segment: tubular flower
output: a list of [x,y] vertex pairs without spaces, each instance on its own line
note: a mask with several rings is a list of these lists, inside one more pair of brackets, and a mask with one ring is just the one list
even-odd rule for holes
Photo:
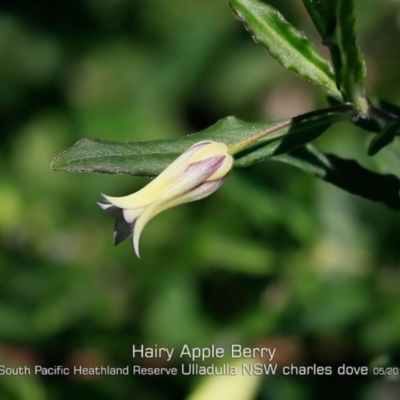
[[130,195],[122,197],[112,197],[102,194],[104,198],[109,204],[97,203],[103,210],[116,217],[114,229],[114,244],[118,244],[132,234],[132,240],[135,253],[139,258],[139,241],[140,235],[147,222],[156,215],[167,209],[177,205],[198,200],[208,196],[214,192],[221,186],[232,166],[233,162],[232,156],[228,154],[228,149],[225,144],[211,141],[203,141],[192,146],[182,154],[159,175],[144,188]]

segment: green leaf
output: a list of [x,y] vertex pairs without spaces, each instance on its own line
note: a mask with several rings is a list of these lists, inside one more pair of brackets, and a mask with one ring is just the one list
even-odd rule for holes
[[345,101],[351,102],[359,107],[361,114],[365,116],[368,110],[368,103],[366,97],[365,88],[366,68],[364,59],[360,50],[356,43],[355,27],[354,6],[353,0],[302,0],[323,39],[323,43],[329,47],[336,75],[336,85],[342,94]]
[[335,26],[334,12],[335,6],[335,1],[329,0],[303,0],[303,4],[304,4],[316,27],[321,36],[325,38],[329,36],[333,33]]
[[282,15],[274,8],[257,0],[230,0],[230,4],[236,16],[244,22],[246,28],[251,34],[254,40],[266,48],[272,56],[286,68],[304,78],[316,84],[324,86],[327,91],[335,96],[340,96],[335,85],[334,76],[327,60],[320,55],[314,44],[307,39],[304,35],[286,21]]
[[[265,123],[251,123],[242,121],[234,117],[227,117],[201,132],[183,137],[165,140],[134,142],[115,142],[96,139],[83,139],[56,157],[50,166],[54,170],[73,172],[104,173],[114,173],[144,176],[156,176],[189,147],[195,143],[206,140],[222,142],[228,145],[238,142],[266,128],[276,124],[276,121]],[[319,136],[334,122],[349,118],[348,114],[333,112],[311,117],[290,127],[279,130],[257,142],[255,146],[235,155],[235,166],[247,166],[293,149],[309,142]]]
[[[387,128],[388,123],[400,119],[400,108],[394,104],[378,98],[373,97],[368,99],[370,104],[369,111],[369,115],[368,119],[363,119],[357,118],[353,119],[353,123],[363,129],[372,132],[382,134]],[[329,104],[334,107],[337,107],[346,103],[336,98],[328,96],[327,99]]]
[[341,113],[331,113],[320,116],[310,118],[287,129],[282,129],[272,134],[257,142],[257,145],[240,153],[235,161],[235,166],[240,167],[246,167],[258,162],[289,152],[298,147],[310,142],[318,137],[328,129],[333,123],[349,119],[348,115]]
[[386,147],[383,151],[379,153],[371,160],[376,167],[378,172],[382,173],[390,173],[394,172],[397,176],[398,174],[400,163],[400,140],[398,140],[393,142],[390,146]]
[[288,154],[281,155],[272,160],[290,164],[316,176],[348,192],[366,199],[383,203],[393,209],[400,211],[400,179],[393,175],[376,173],[365,168],[355,161],[341,158],[334,155],[321,153],[309,144],[297,149]]
[[373,137],[370,143],[368,150],[368,155],[372,156],[376,154],[383,148],[392,143],[395,137],[399,134],[400,130],[400,120],[395,120],[388,124],[387,125],[383,132]]

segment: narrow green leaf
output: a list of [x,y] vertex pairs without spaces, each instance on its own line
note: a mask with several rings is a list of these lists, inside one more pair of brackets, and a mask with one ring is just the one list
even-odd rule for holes
[[316,84],[324,86],[327,91],[336,97],[340,95],[335,85],[334,76],[327,60],[320,55],[314,44],[307,39],[304,35],[286,21],[282,15],[274,8],[257,0],[230,0],[230,4],[236,16],[244,22],[246,28],[251,34],[254,40],[266,48],[273,57],[289,70],[310,81]]
[[395,137],[399,134],[400,130],[400,120],[395,120],[387,125],[383,132],[373,137],[370,143],[368,150],[368,155],[372,156],[376,154],[383,148],[392,143]]
[[335,7],[335,0],[303,0],[303,4],[304,4],[318,31],[323,38],[330,36],[333,32],[335,27],[335,15],[334,11]]
[[73,172],[123,174],[152,177],[157,175],[190,146],[204,140],[214,140],[230,144],[249,136],[273,124],[273,122],[267,123],[248,123],[233,117],[226,117],[205,130],[195,134],[173,139],[135,142],[117,142],[95,139],[83,139],[56,157],[50,166],[54,170]]
[[[205,140],[210,140],[222,142],[228,145],[238,142],[276,123],[276,121],[265,123],[251,123],[242,121],[234,117],[227,117],[201,132],[175,139],[140,142],[114,142],[95,139],[83,139],[56,157],[50,166],[54,170],[73,172],[104,173],[114,173],[144,176],[156,176],[184,151],[193,144]],[[261,140],[253,147],[235,155],[235,166],[247,166],[276,155],[284,153],[309,142],[319,136],[333,123],[341,120],[350,118],[348,114],[332,112],[326,114],[315,116],[289,127],[277,131]]]
[[341,158],[334,155],[321,153],[310,145],[298,148],[290,153],[279,156],[272,159],[274,161],[278,161],[290,164],[316,176],[352,194],[374,201],[380,202],[393,209],[400,211],[400,179],[393,175],[376,173],[365,168],[355,161]]
[[354,0],[302,0],[323,39],[323,43],[329,47],[336,75],[336,85],[342,94],[345,101],[351,102],[359,107],[362,115],[366,115],[368,110],[368,103],[366,97],[365,88],[366,68],[364,59],[360,50],[356,43],[354,8]]
[[377,168],[377,171],[381,173],[389,173],[396,172],[396,174],[399,175],[397,172],[400,170],[400,140],[398,140],[393,142],[390,146],[386,147],[383,151],[377,154],[372,160],[374,164]]

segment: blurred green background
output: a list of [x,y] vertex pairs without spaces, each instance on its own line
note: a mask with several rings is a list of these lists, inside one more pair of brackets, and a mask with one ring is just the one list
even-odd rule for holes
[[[97,207],[101,192],[114,196],[127,195],[147,184],[146,179],[118,176],[55,173],[48,168],[53,157],[80,139],[94,137],[111,140],[148,140],[175,137],[199,131],[230,114],[252,122],[286,117],[327,105],[321,91],[284,70],[257,44],[232,15],[226,0],[77,0],[58,2],[13,0],[0,5],[0,364],[8,366],[102,365],[123,366],[136,363],[131,354],[132,343],[173,347],[241,344],[276,348],[278,365],[373,365],[400,366],[400,214],[353,196],[281,163],[267,162],[232,172],[222,188],[208,199],[169,210],[151,221],[141,237],[141,259],[137,259],[128,241],[115,248],[112,242],[113,220]],[[0,376],[0,400],[117,399],[186,399],[197,387],[200,377],[45,377],[31,376]],[[356,4],[359,41],[367,60],[369,92],[400,105],[400,9],[397,1],[357,0]],[[267,376],[258,383],[257,394],[234,400],[374,399],[399,399],[399,381],[366,377],[275,376]],[[375,170],[399,174],[399,153],[392,145],[370,160],[365,153],[370,135],[346,123],[331,128],[316,144],[323,150],[354,159]],[[319,44],[320,40],[299,0],[282,1],[271,1],[293,23]],[[156,359],[138,361],[142,366],[173,366],[181,363]],[[217,399],[225,399],[222,385]]]

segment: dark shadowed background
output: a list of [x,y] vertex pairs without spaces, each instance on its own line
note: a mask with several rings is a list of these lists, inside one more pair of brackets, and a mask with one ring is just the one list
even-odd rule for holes
[[[0,5],[0,364],[7,367],[62,366],[180,366],[183,360],[132,359],[132,345],[188,347],[228,346],[235,344],[276,348],[275,363],[283,365],[360,366],[400,366],[400,214],[379,205],[353,196],[281,163],[265,162],[246,169],[232,171],[221,189],[209,198],[170,210],[150,221],[141,238],[141,259],[136,258],[129,242],[114,248],[112,241],[113,220],[97,207],[101,192],[114,196],[127,195],[147,184],[146,179],[121,176],[66,174],[49,170],[52,158],[82,138],[95,137],[111,140],[149,140],[175,137],[199,131],[230,114],[252,122],[286,117],[327,105],[322,91],[282,69],[250,36],[231,12],[226,0],[77,0],[62,2],[14,0]],[[194,376],[117,376],[113,377],[31,376],[0,376],[0,400],[127,399],[161,400],[178,399],[214,400],[196,393],[201,378]],[[400,6],[396,1],[360,0],[356,2],[357,30],[368,68],[369,92],[400,105]],[[282,400],[327,399],[399,400],[399,381],[373,377],[283,376],[279,374],[259,379],[257,394],[232,400]],[[372,169],[400,172],[399,145],[388,147],[372,159],[367,157],[366,148],[370,135],[344,122],[332,128],[315,144],[324,150],[355,159]],[[288,19],[318,43],[319,38],[299,0],[280,1],[272,1]],[[215,399],[223,399],[224,381]]]

